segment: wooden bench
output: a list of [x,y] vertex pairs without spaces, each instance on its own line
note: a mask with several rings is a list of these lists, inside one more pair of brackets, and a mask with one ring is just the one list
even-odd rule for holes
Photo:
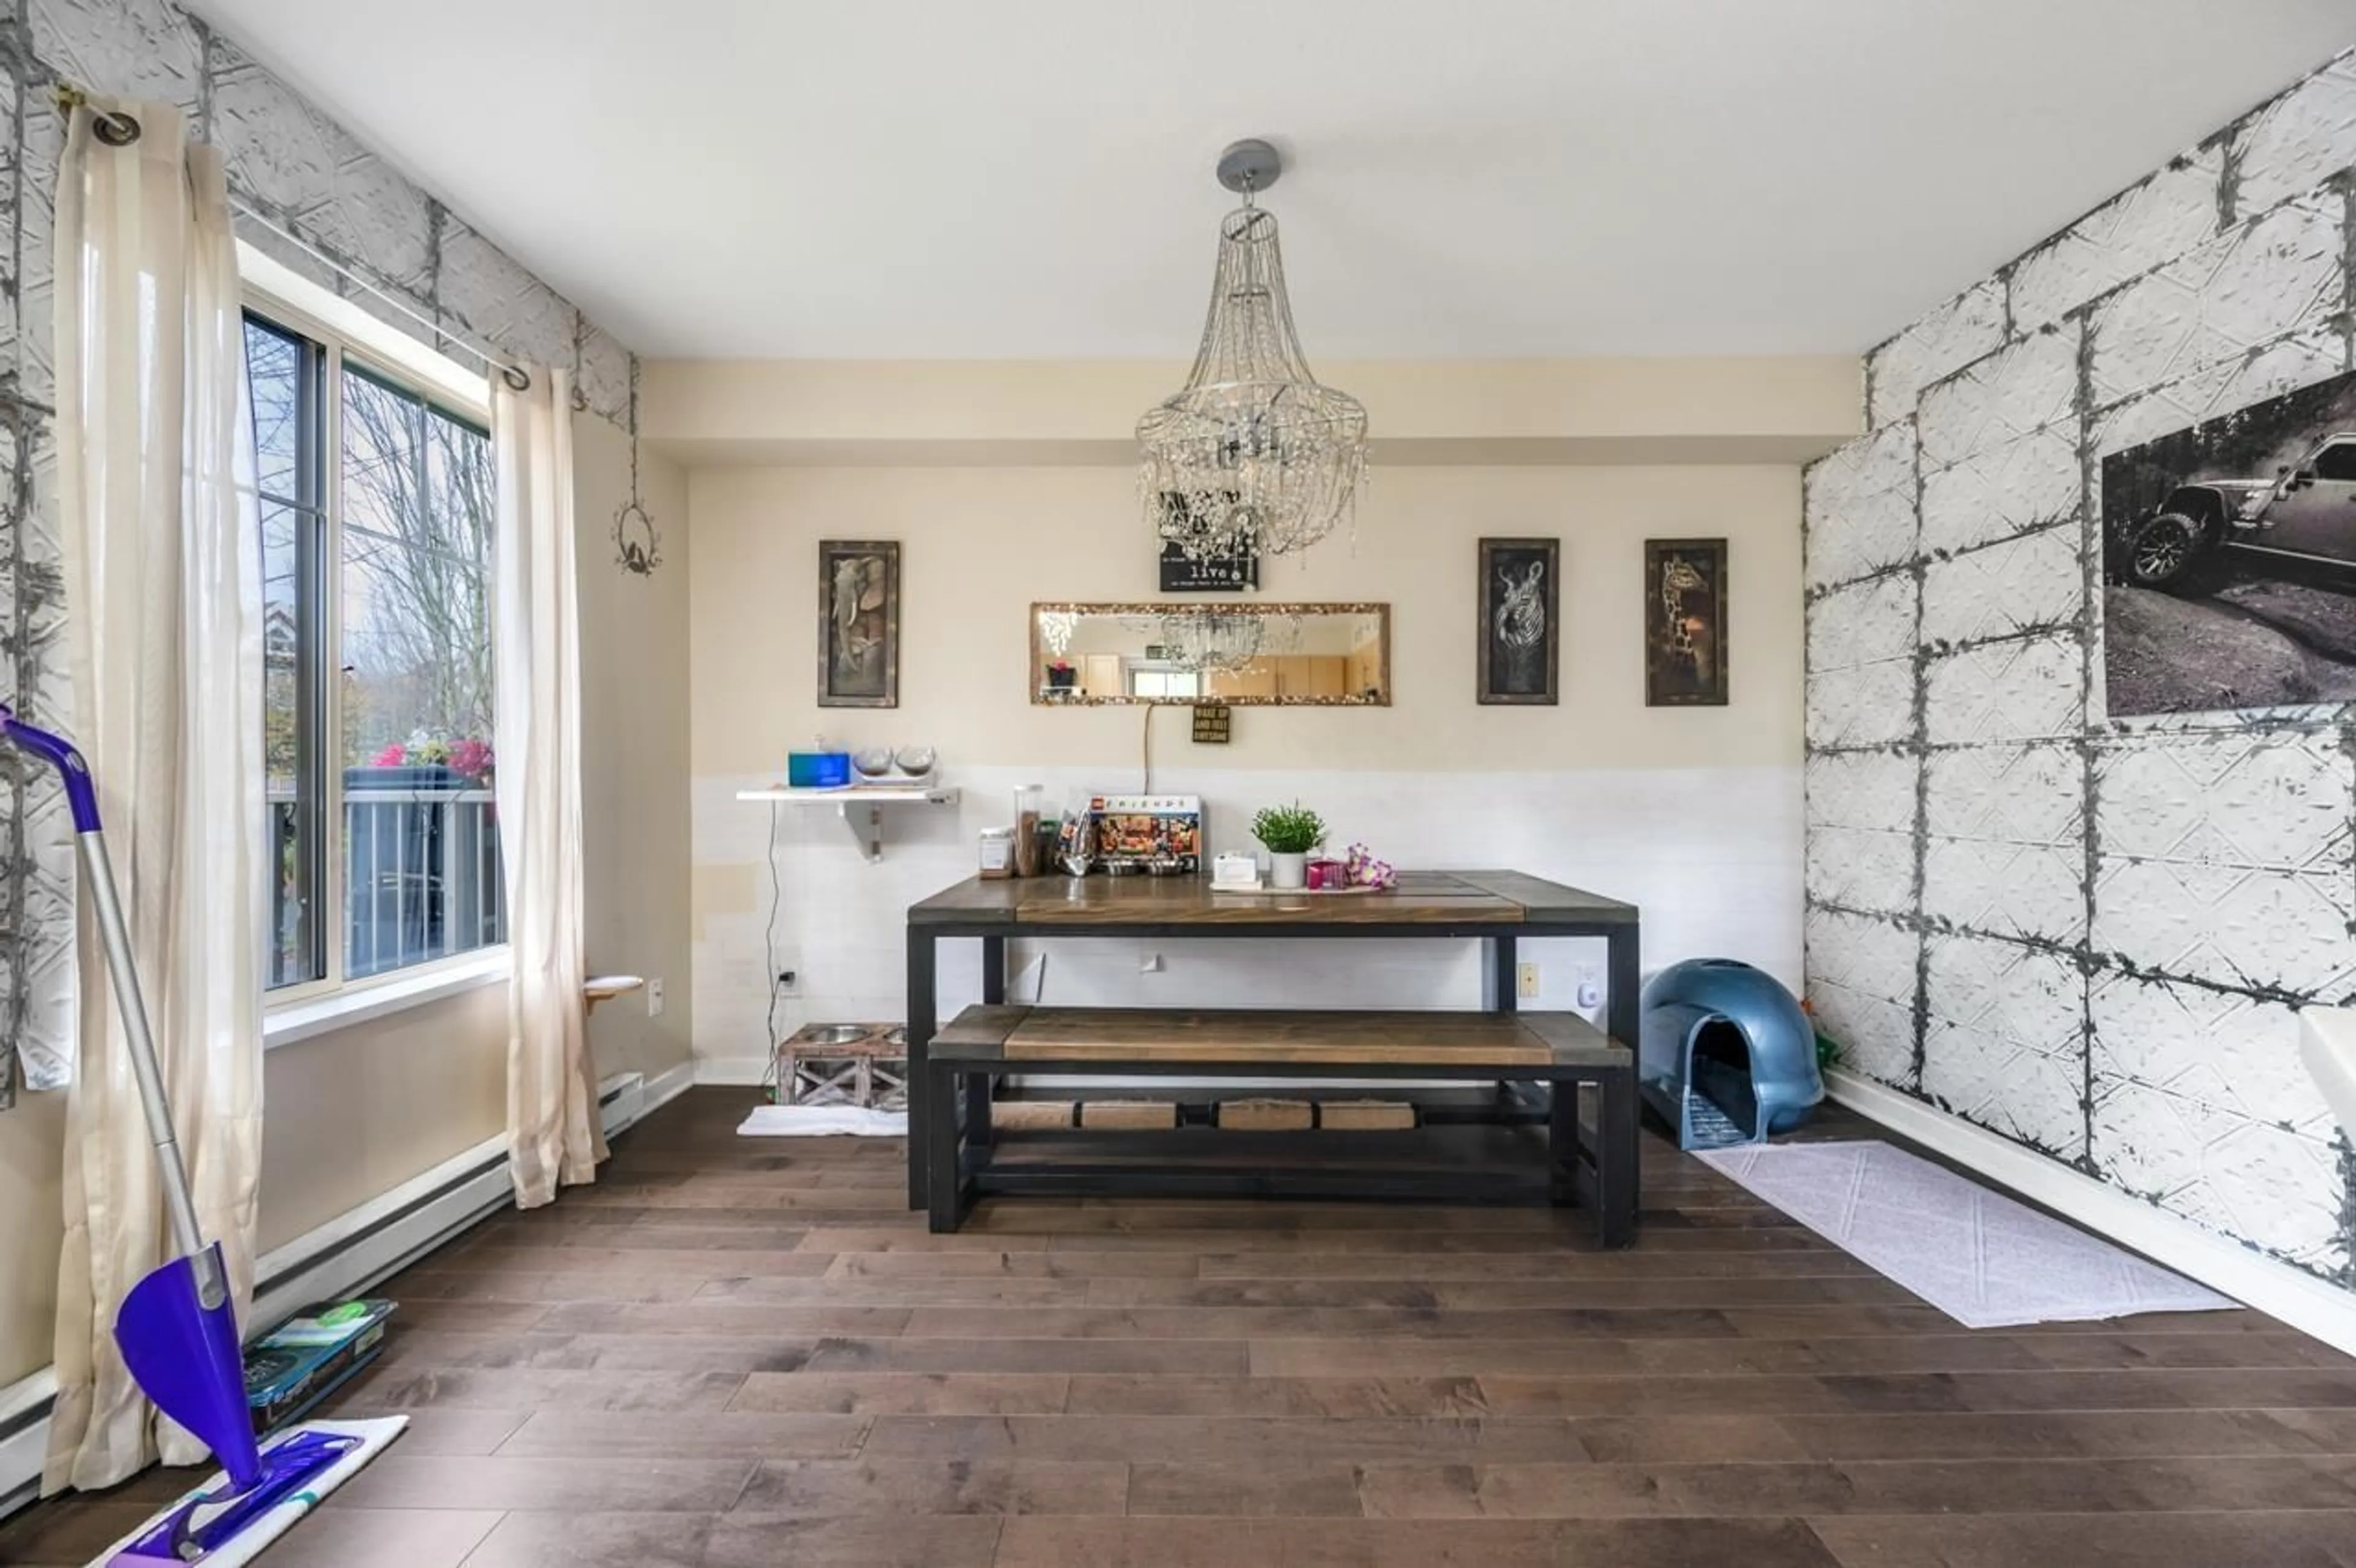
[[[1601,1245],[1621,1247],[1633,1241],[1638,1201],[1637,1101],[1633,1056],[1575,1014],[1055,1008],[981,1004],[969,1008],[931,1039],[923,1092],[940,1113],[926,1119],[928,1215],[933,1232],[955,1232],[980,1193],[1076,1193],[1115,1195],[1408,1198],[1433,1201],[1536,1199],[1591,1206]],[[1546,1104],[1545,1162],[1539,1170],[1408,1170],[1381,1163],[1339,1168],[1322,1158],[1344,1134],[1132,1133],[1115,1136],[1161,1140],[1112,1160],[1055,1159],[1015,1166],[996,1158],[989,1098],[991,1077],[1014,1072],[1107,1076],[1488,1082],[1537,1086]],[[1320,1148],[1314,1165],[1205,1163],[1190,1151],[1231,1150],[1245,1136],[1292,1141],[1284,1147]],[[1595,1089],[1592,1128],[1580,1116],[1580,1085]],[[952,1114],[963,1087],[966,1114]]]

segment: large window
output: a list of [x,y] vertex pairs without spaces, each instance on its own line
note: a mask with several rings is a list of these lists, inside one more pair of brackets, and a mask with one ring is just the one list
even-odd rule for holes
[[248,314],[247,353],[258,466],[264,573],[265,746],[273,864],[269,985],[318,988],[446,958],[505,940],[494,779],[492,469],[487,434],[478,421],[363,359],[333,336]]

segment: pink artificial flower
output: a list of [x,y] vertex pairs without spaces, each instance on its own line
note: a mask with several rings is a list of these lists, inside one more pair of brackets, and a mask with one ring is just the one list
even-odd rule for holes
[[493,767],[494,754],[491,743],[477,738],[467,738],[451,743],[448,764],[461,775],[471,778],[484,778],[488,776]]
[[405,760],[405,747],[400,742],[392,742],[388,744],[373,756],[369,765],[377,767],[395,767],[402,765]]

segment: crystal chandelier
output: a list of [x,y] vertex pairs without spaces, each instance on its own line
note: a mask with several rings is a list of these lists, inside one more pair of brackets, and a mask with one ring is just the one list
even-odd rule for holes
[[1199,671],[1239,669],[1251,664],[1262,653],[1264,616],[1202,610],[1179,610],[1164,614],[1160,624],[1160,641],[1166,659],[1182,669]]
[[1293,324],[1282,272],[1276,218],[1256,207],[1256,195],[1276,180],[1282,165],[1276,149],[1262,141],[1244,141],[1226,148],[1216,169],[1221,185],[1241,193],[1243,205],[1223,218],[1211,302],[1197,357],[1184,389],[1148,411],[1139,422],[1141,499],[1149,524],[1192,559],[1290,553],[1316,543],[1353,509],[1365,463],[1368,419],[1355,398],[1317,382],[1308,366]]

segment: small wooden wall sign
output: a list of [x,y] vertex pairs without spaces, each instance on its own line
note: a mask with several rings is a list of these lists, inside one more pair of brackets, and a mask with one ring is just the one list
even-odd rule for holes
[[1231,709],[1225,703],[1205,703],[1193,706],[1192,738],[1195,743],[1228,743],[1231,738]]

